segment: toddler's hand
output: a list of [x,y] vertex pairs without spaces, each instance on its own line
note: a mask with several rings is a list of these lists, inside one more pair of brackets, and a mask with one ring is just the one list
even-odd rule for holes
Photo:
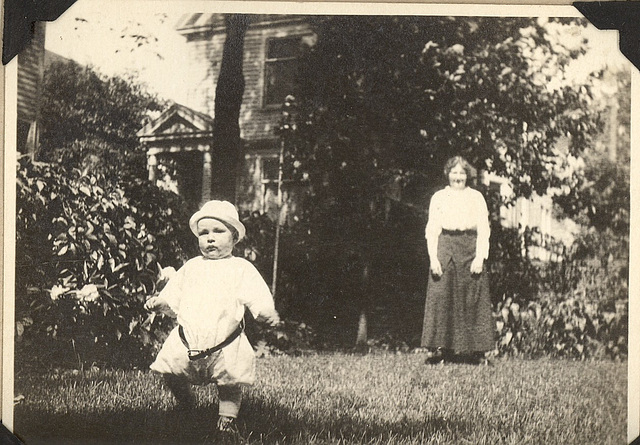
[[259,322],[263,322],[268,324],[271,326],[276,326],[280,323],[280,319],[278,313],[274,310],[273,312],[266,314],[261,314],[257,316],[256,320]]
[[144,307],[146,310],[154,312],[160,312],[165,308],[165,304],[163,300],[160,298],[156,296],[155,296],[148,299],[145,304]]
[[144,306],[147,310],[157,313],[166,315],[175,319],[178,316],[173,311],[167,302],[162,298],[157,296],[153,296],[147,301]]
[[151,311],[155,311],[155,310],[157,306],[157,302],[158,298],[156,297],[151,297],[145,302],[144,307],[146,310]]

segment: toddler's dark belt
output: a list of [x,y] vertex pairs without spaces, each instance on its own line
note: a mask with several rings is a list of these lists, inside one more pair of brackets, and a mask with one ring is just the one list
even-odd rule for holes
[[227,346],[235,340],[242,332],[244,328],[244,324],[242,321],[235,330],[223,341],[217,345],[211,348],[204,350],[198,350],[190,349],[189,345],[184,334],[184,330],[181,324],[178,328],[178,332],[181,339],[188,351],[189,359],[193,361],[201,359],[207,357],[212,354],[218,351]]
[[477,230],[473,229],[463,230],[452,230],[442,229],[442,234],[453,236],[466,235],[475,235],[477,234]]

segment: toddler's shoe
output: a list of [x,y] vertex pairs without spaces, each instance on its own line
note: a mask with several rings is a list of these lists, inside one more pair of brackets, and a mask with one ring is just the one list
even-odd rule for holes
[[224,416],[220,416],[218,420],[217,427],[217,443],[225,445],[237,445],[244,444],[245,441],[240,432],[237,426],[235,418]]

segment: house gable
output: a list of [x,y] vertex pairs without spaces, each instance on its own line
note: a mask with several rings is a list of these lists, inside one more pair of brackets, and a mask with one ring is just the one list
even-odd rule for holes
[[157,142],[170,139],[174,140],[191,136],[211,136],[213,128],[213,118],[203,113],[201,113],[179,104],[174,104],[156,119],[150,122],[138,131],[137,135],[142,143]]

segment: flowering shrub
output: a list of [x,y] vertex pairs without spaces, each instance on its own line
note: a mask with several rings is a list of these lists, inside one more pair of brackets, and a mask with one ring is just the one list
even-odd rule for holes
[[152,321],[143,307],[146,296],[155,292],[159,272],[157,235],[149,230],[144,217],[129,200],[120,186],[107,182],[101,177],[46,164],[33,164],[27,157],[19,161],[17,176],[16,306],[17,361],[38,358],[47,364],[116,364],[129,367],[146,362],[158,339],[150,328]]

